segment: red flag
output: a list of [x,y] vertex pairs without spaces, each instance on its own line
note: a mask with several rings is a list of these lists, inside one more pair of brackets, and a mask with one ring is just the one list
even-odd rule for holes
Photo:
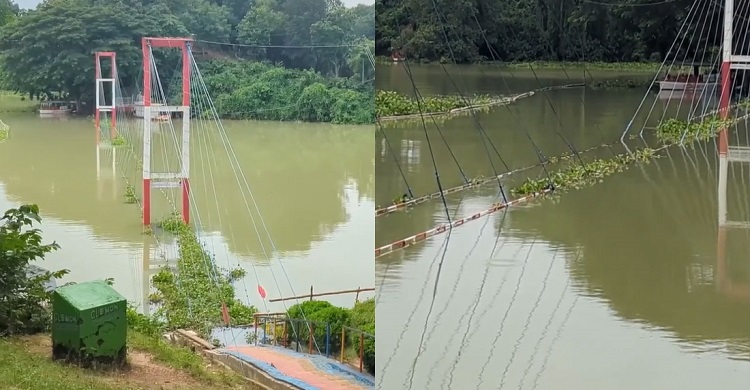
[[266,297],[266,292],[261,285],[258,285],[258,292],[262,299],[265,299]]
[[221,306],[222,316],[223,320],[226,326],[230,326],[230,318],[227,305],[225,304],[227,303],[222,302],[222,308]]

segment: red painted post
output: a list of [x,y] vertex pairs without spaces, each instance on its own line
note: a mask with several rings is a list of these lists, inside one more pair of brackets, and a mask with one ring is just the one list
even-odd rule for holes
[[[731,62],[726,61],[721,64],[720,97],[719,106],[720,114],[720,118],[725,121],[729,115],[729,106],[731,94]],[[725,127],[719,131],[719,146],[718,144],[719,154],[725,156],[728,152],[728,129]]]

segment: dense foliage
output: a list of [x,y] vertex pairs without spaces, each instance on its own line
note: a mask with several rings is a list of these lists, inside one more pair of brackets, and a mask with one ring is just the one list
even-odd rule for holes
[[51,317],[46,305],[51,298],[49,290],[45,287],[46,283],[67,273],[66,269],[56,272],[30,272],[29,266],[32,262],[43,259],[49,253],[60,248],[56,243],[43,244],[40,230],[34,227],[34,223],[41,223],[37,205],[25,205],[15,209],[7,210],[0,220],[0,336],[24,333],[33,333],[45,330],[50,325]]
[[[305,344],[310,332],[304,325],[300,326],[300,321],[306,320],[316,324],[313,332],[317,340],[325,340],[326,324],[330,329],[330,346],[332,351],[338,351],[343,343],[348,351],[358,352],[361,332],[375,336],[375,302],[373,298],[363,301],[357,302],[352,309],[348,309],[334,306],[328,302],[312,300],[293,305],[287,310],[287,315],[295,324],[295,333],[292,337],[298,339],[295,341]],[[363,363],[368,372],[375,374],[375,338],[364,336],[364,344]],[[341,340],[341,334],[344,327],[350,328],[345,332],[347,340]]]
[[451,48],[458,62],[470,62],[485,59],[507,61],[555,60],[590,61],[660,61],[664,58],[694,3],[700,13],[681,35],[695,37],[690,47],[703,49],[717,45],[719,29],[705,27],[720,25],[723,7],[710,5],[712,0],[686,0],[664,1],[642,0],[593,1],[573,0],[515,0],[493,1],[453,0],[376,0],[376,53],[387,56],[393,50],[401,50],[411,58],[429,60],[451,60]]
[[222,317],[222,304],[226,305],[230,317],[234,323],[245,325],[253,322],[253,315],[257,310],[252,306],[247,306],[236,298],[232,281],[245,275],[240,271],[226,272],[219,270],[210,254],[206,252],[191,228],[183,222],[179,214],[164,220],[159,223],[163,229],[177,236],[179,255],[176,272],[168,268],[164,268],[154,276],[152,282],[158,293],[150,299],[161,304],[156,316],[166,321],[166,325],[173,329],[184,328],[195,330],[208,338],[212,329],[220,325]]
[[[84,102],[92,102],[93,53],[97,51],[117,51],[118,73],[125,90],[136,88],[141,72],[141,37],[192,36],[196,39],[193,50],[197,61],[212,61],[214,66],[201,65],[203,77],[222,81],[211,84],[227,87],[231,81],[238,91],[207,91],[212,96],[224,95],[225,108],[231,106],[234,112],[222,111],[228,117],[324,121],[344,123],[371,123],[374,119],[362,105],[372,101],[374,70],[369,59],[374,49],[374,6],[344,7],[339,0],[133,0],[45,0],[36,10],[20,12],[9,0],[0,0],[0,80],[6,87],[33,97],[63,97]],[[173,80],[179,56],[160,50],[156,60],[165,65],[159,71],[161,80]],[[269,114],[268,109],[281,110],[280,102],[288,103],[290,112]],[[262,74],[264,81],[251,79]],[[255,111],[267,112],[263,114],[248,114]],[[274,47],[261,48],[257,45],[270,45]],[[263,62],[256,66],[248,62]],[[251,102],[242,101],[246,96]]]
[[312,71],[286,69],[258,62],[238,62],[214,61],[204,65],[206,75],[205,82],[215,100],[216,108],[221,116],[234,119],[289,120],[298,120],[310,122],[326,122],[356,124],[374,123],[374,108],[372,88],[346,79],[327,79]]

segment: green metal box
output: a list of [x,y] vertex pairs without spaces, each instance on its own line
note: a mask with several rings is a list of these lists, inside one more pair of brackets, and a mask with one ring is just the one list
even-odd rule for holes
[[127,321],[127,300],[104,281],[91,281],[57,288],[53,294],[52,303],[53,314],[52,333],[53,355],[57,357],[102,358],[110,358],[124,361],[126,353]]

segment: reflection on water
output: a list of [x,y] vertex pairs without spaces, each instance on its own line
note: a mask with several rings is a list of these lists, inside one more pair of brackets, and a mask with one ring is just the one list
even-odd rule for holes
[[[224,148],[216,143],[217,135],[196,130],[192,145],[191,184],[198,213],[193,219],[201,222],[202,238],[216,256],[217,265],[224,268],[246,267],[248,275],[237,287],[239,297],[265,309],[256,292],[256,284],[263,284],[270,298],[293,295],[291,291],[305,291],[312,284],[318,292],[372,286],[372,258],[354,255],[373,246],[373,202],[374,190],[372,132],[369,127],[356,127],[254,122],[226,122],[225,128],[284,264],[261,261],[261,250]],[[58,241],[63,249],[51,255],[45,267],[52,269],[69,268],[72,272],[63,282],[115,277],[115,286],[130,300],[143,303],[149,290],[143,282],[146,271],[174,261],[177,255],[174,245],[159,245],[142,233],[138,205],[125,203],[126,184],[131,183],[140,192],[140,173],[133,154],[122,148],[97,148],[93,123],[73,118],[63,121],[40,119],[32,115],[3,117],[13,130],[13,138],[0,146],[0,208],[5,209],[27,202],[38,203],[43,214],[45,239]],[[154,147],[156,171],[165,167],[173,156],[174,141],[163,134],[156,137]],[[178,192],[154,190],[154,222],[169,214]],[[351,306],[354,299],[351,295],[331,298],[333,304]],[[268,304],[269,310],[283,309],[283,304]]]
[[[724,240],[717,226],[717,157],[713,143],[691,150],[671,149],[667,157],[645,166],[633,168],[592,187],[567,193],[557,200],[538,201],[468,223],[448,234],[379,259],[375,271],[379,287],[377,313],[380,332],[377,363],[382,389],[417,388],[441,389],[478,388],[560,389],[575,388],[618,389],[665,389],[745,389],[750,377],[750,262],[747,255],[748,230],[729,229]],[[619,137],[646,91],[586,91],[580,89],[550,92],[566,138],[580,150]],[[564,143],[552,128],[557,121],[543,97],[536,96],[512,105],[512,111],[501,109],[480,116],[484,128],[511,169],[536,162],[523,127],[548,157],[567,151]],[[490,163],[470,118],[455,118],[442,127],[448,147],[431,127],[436,158],[445,188],[462,184],[451,150],[468,176],[491,175]],[[376,220],[376,243],[382,245],[446,222],[444,207],[438,200]],[[377,203],[382,204],[403,191],[405,184],[383,142],[376,142]],[[486,209],[499,199],[497,185],[452,195],[447,200],[451,213],[463,217]],[[416,196],[436,191],[430,158],[412,161],[399,149],[394,151]],[[731,220],[750,220],[747,190],[750,186],[750,168],[738,166],[729,171],[729,187],[738,191],[728,200]],[[405,149],[425,138],[420,125],[407,125],[385,130],[391,147]],[[468,71],[464,73],[467,87],[488,88],[492,79]],[[414,71],[424,90],[437,89],[427,78],[433,68]],[[624,150],[603,148],[583,158],[611,156]],[[406,154],[430,156],[424,144]],[[560,85],[569,81],[548,76],[543,82]],[[516,72],[516,86],[522,90],[523,73]],[[502,182],[508,189],[522,177]],[[526,75],[527,89],[533,89],[536,83]]]

